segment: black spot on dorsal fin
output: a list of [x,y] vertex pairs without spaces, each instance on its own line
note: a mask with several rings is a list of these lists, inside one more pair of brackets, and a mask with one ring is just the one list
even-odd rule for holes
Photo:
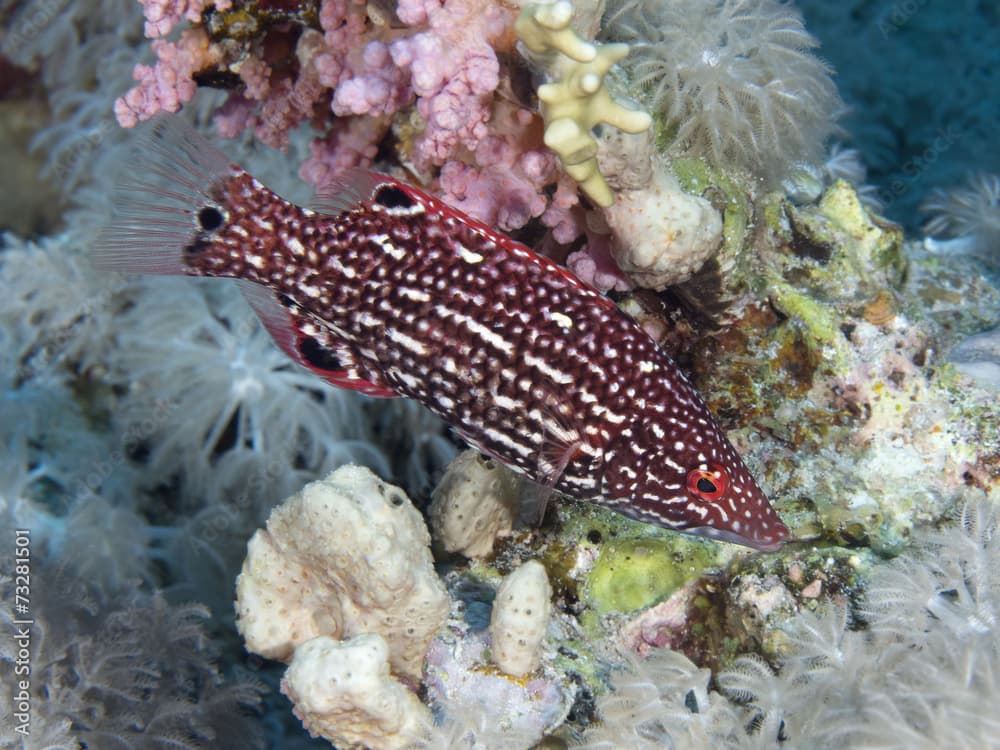
[[405,209],[414,207],[414,201],[406,192],[396,185],[390,184],[383,184],[376,189],[373,195],[373,201],[384,208],[391,209]]

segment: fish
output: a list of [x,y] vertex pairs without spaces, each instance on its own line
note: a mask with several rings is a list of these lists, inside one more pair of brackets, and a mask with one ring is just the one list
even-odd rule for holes
[[549,491],[607,507],[630,518],[678,531],[770,551],[789,540],[790,532],[685,374],[636,321],[566,268],[410,184],[386,175],[356,168],[319,190],[308,208],[289,202],[267,188],[175,115],[152,120],[114,196],[115,213],[95,244],[94,263],[105,270],[236,279],[273,340],[290,358],[332,384],[375,397],[409,397],[422,403],[472,446]]

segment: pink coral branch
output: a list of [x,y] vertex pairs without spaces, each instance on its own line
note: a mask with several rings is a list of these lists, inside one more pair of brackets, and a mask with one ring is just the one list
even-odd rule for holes
[[430,28],[411,37],[396,40],[389,47],[395,65],[410,71],[413,90],[417,96],[417,108],[426,123],[424,132],[415,145],[414,158],[418,168],[444,163],[459,147],[473,149],[486,134],[493,97],[499,83],[499,65],[492,43],[509,28],[513,20],[511,11],[481,0],[450,0],[438,8],[432,1],[419,5],[410,2],[404,10],[408,17],[419,18],[426,15]]
[[217,62],[216,55],[211,49],[207,34],[200,28],[192,28],[184,31],[176,44],[159,38],[151,44],[158,61],[153,67],[140,64],[135,67],[132,77],[140,84],[116,100],[114,108],[117,119],[122,127],[133,127],[139,122],[150,118],[162,111],[177,112],[182,104],[193,99],[196,87],[193,77],[194,73]]
[[447,161],[441,169],[440,186],[442,198],[473,216],[504,231],[519,229],[546,210],[547,201],[542,192],[546,184],[554,178],[556,167],[554,158],[550,153],[533,150],[519,155],[511,139],[490,135],[481,141],[476,151],[476,162],[482,166],[478,169],[459,161]]

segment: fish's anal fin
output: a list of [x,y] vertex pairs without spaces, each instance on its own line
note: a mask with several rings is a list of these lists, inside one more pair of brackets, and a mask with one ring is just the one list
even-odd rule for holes
[[348,345],[338,346],[325,346],[315,338],[304,333],[301,324],[302,316],[295,303],[284,304],[271,289],[249,281],[238,281],[241,291],[278,347],[294,361],[336,386],[380,398],[391,398],[399,396],[394,389],[385,384],[355,376],[354,357]]

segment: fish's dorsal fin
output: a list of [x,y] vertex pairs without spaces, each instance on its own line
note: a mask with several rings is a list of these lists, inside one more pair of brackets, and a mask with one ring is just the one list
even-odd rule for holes
[[320,214],[337,215],[356,208],[362,203],[370,199],[378,186],[387,183],[397,183],[394,179],[381,174],[360,168],[351,168],[317,188],[312,198],[306,203],[305,207]]
[[248,281],[239,281],[238,284],[244,296],[278,347],[294,361],[336,386],[360,392],[373,397],[390,398],[399,396],[387,383],[363,378],[357,375],[356,356],[348,343],[342,342],[334,346],[329,346],[303,332],[304,313],[289,299],[286,305],[270,288]]

